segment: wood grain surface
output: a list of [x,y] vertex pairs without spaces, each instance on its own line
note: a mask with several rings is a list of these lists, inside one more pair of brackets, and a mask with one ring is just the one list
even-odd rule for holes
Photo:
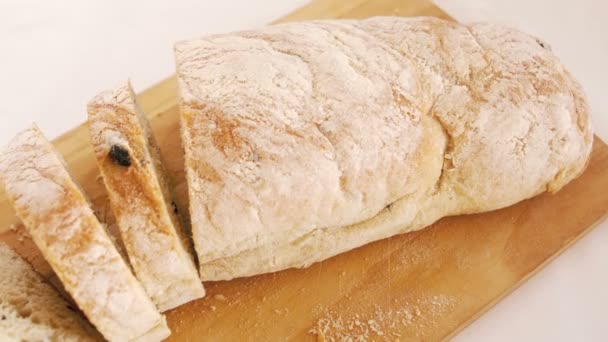
[[[584,174],[555,195],[545,194],[505,209],[483,214],[446,218],[426,229],[373,243],[304,269],[297,269],[232,281],[206,284],[209,296],[166,313],[173,334],[168,341],[239,341],[326,340],[431,341],[446,338],[461,329],[506,295],[593,227],[608,211],[608,147],[596,138],[591,160]],[[170,78],[142,93],[139,100],[150,117],[168,169],[177,185],[177,203],[180,208],[188,208],[180,142],[175,78]],[[449,18],[427,0],[317,0],[280,20],[285,21],[324,18],[361,18],[379,15],[427,15]],[[75,176],[91,199],[99,217],[111,225],[113,220],[95,162],[86,127],[81,125],[56,140],[55,144],[65,157]],[[0,194],[0,240],[8,242],[53,281],[52,273],[20,226],[4,196]]]

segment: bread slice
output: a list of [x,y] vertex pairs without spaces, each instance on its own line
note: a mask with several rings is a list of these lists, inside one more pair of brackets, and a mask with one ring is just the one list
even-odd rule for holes
[[126,82],[117,88],[102,92],[88,103],[89,123],[91,138],[97,159],[109,196],[112,209],[115,214],[124,245],[135,274],[160,310],[165,311],[204,296],[205,292],[177,214],[177,208],[172,200],[170,189],[158,148],[146,118],[129,83]]
[[281,24],[243,32],[211,36],[178,43],[175,48],[187,179],[189,190],[192,230],[203,280],[222,280],[308,265],[379,239],[429,226],[441,217],[495,210],[547,191],[555,192],[581,173],[589,158],[593,139],[588,106],[580,86],[548,47],[534,37],[510,28],[488,24],[464,25],[434,18],[379,17],[362,20],[324,20]]
[[44,281],[40,275],[34,271],[30,265],[4,244],[0,242],[0,341],[100,341],[101,337],[94,328],[87,323],[66,300],[61,297],[57,291]]
[[166,325],[165,318],[158,311],[117,250],[106,230],[99,222],[93,212],[88,201],[66,169],[66,165],[62,158],[36,126],[32,127],[18,134],[0,154],[0,178],[8,198],[34,241],[70,295],[90,321],[108,341],[158,341],[169,336],[170,332]]

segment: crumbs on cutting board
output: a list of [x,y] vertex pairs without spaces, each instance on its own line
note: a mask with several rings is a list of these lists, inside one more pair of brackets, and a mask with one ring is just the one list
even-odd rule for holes
[[9,226],[9,230],[15,233],[17,241],[23,244],[26,239],[30,239],[28,234],[25,230],[25,226],[17,224],[14,223]]
[[215,299],[219,301],[226,301],[226,297],[224,295],[220,294],[216,294],[215,296],[214,294],[214,299]]
[[274,308],[274,313],[278,315],[284,316],[290,313],[288,308],[276,308],[275,310]]
[[11,231],[15,233],[17,237],[17,241],[21,243],[22,244],[27,240],[31,240],[31,239],[24,226],[22,225],[15,224],[11,224],[9,228]]
[[372,312],[364,314],[360,313],[343,314],[337,311],[321,310],[321,317],[309,331],[309,333],[317,336],[317,341],[344,342],[353,342],[373,340],[396,341],[403,335],[399,331],[409,331],[418,338],[423,338],[423,327],[434,323],[437,317],[450,311],[454,306],[454,302],[448,295],[436,295],[429,298],[419,299],[414,303],[407,303],[401,304],[395,299],[388,309],[375,305]]

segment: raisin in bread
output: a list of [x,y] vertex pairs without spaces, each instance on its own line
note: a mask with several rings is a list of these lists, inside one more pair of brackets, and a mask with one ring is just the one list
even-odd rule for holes
[[160,341],[170,334],[164,318],[158,311],[117,250],[106,230],[99,222],[84,194],[68,172],[64,160],[37,127],[33,126],[18,134],[0,154],[0,180],[9,199],[33,240],[60,280],[66,290],[89,320],[108,341]]
[[189,250],[189,243],[182,229],[172,197],[168,180],[160,156],[158,148],[146,118],[129,83],[126,82],[116,88],[102,92],[89,102],[88,107],[90,133],[97,160],[109,197],[111,206],[116,218],[124,245],[135,274],[161,311],[165,311],[204,296],[205,292],[192,256]]

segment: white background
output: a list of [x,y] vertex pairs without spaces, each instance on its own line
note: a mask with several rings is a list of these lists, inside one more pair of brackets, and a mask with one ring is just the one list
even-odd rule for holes
[[[308,0],[220,0],[127,1],[121,0],[65,1],[0,0],[0,143],[4,144],[17,131],[32,122],[37,122],[48,136],[55,137],[85,120],[85,104],[98,90],[110,87],[129,77],[137,90],[141,91],[173,73],[172,44],[176,41],[204,34],[250,28],[269,22],[304,4]],[[608,222],[604,222],[545,269],[468,328],[455,339],[461,341],[608,341]],[[608,66],[608,2],[601,0],[558,1],[554,0],[436,0],[449,13],[463,21],[489,20],[511,25],[536,35],[551,43],[553,49],[581,81],[590,99],[596,133],[608,141]]]

